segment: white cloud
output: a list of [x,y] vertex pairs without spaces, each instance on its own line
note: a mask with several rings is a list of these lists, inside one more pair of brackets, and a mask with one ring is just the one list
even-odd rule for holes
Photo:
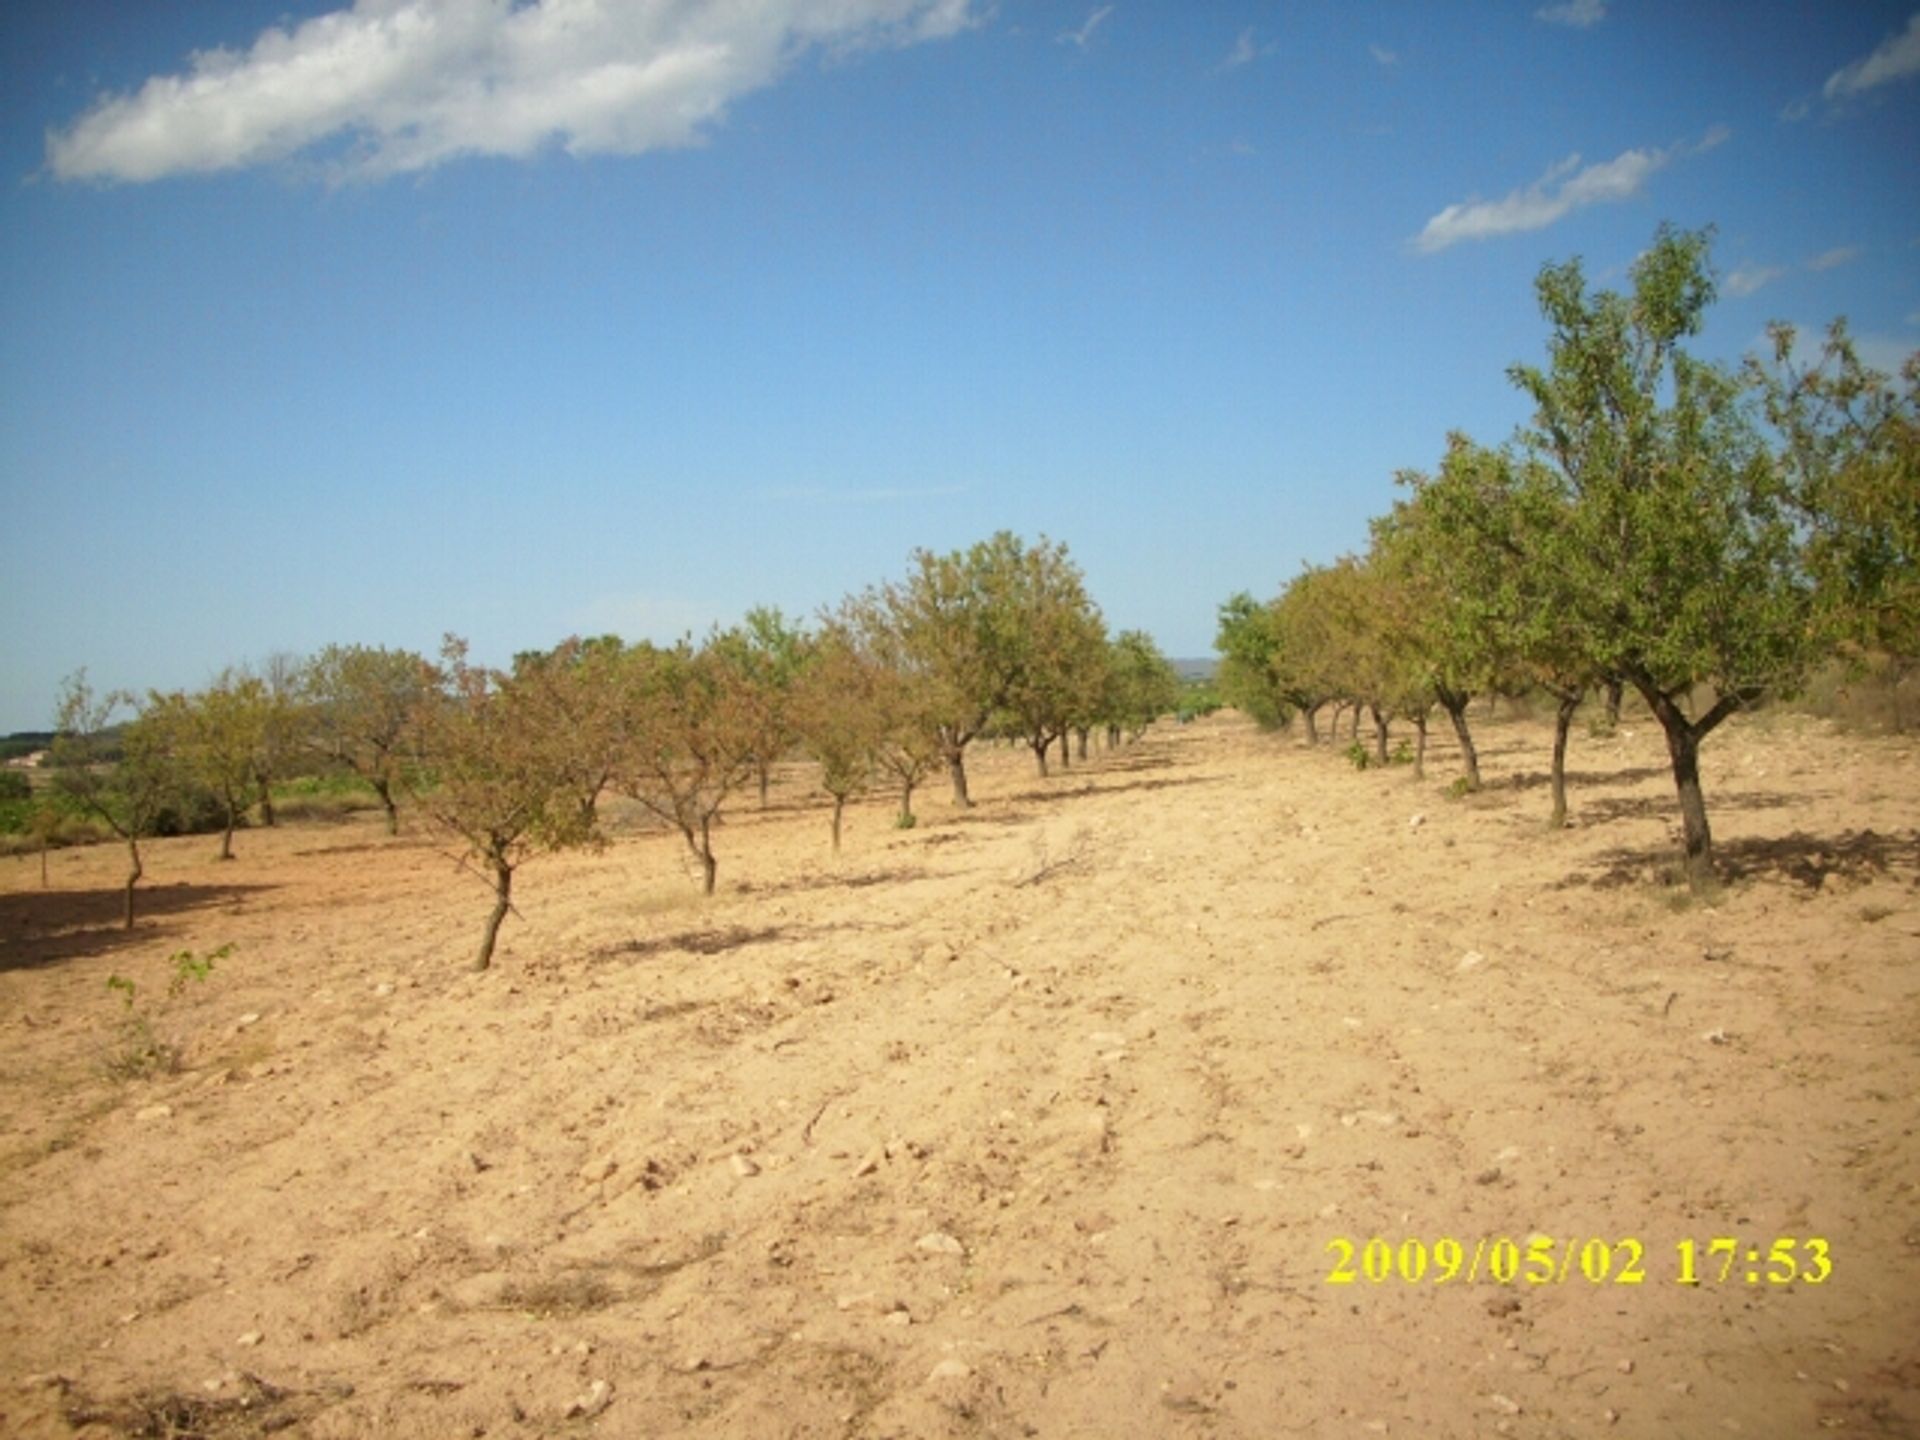
[[589,0],[357,0],[354,5],[287,28],[266,29],[245,52],[225,48],[194,54],[184,73],[153,77],[131,94],[105,96],[73,124],[48,135],[48,163],[58,178],[138,181],[240,168],[284,159],[329,142],[346,142],[338,173],[373,177],[421,170],[464,155],[524,157],[556,144],[573,154],[632,154],[695,143],[734,99],[770,83],[809,50],[904,45],[951,36],[975,23],[971,0],[761,0],[752,4],[599,4]]
[[1581,29],[1590,28],[1604,19],[1607,12],[1607,0],[1565,0],[1565,3],[1554,4],[1535,11],[1535,18],[1550,23]]
[[1447,206],[1428,220],[1412,244],[1422,253],[1433,253],[1457,243],[1546,228],[1573,211],[1594,204],[1618,202],[1638,195],[1650,177],[1677,157],[1701,153],[1724,142],[1732,132],[1717,125],[1696,142],[1683,143],[1664,149],[1633,149],[1607,161],[1583,166],[1577,153],[1549,168],[1539,179],[1495,201],[1472,200]]
[[1783,267],[1752,264],[1744,264],[1737,267],[1727,275],[1722,288],[1729,296],[1737,298],[1748,296],[1769,284],[1783,277],[1787,272]]
[[1806,268],[1815,271],[1825,271],[1849,263],[1860,255],[1861,251],[1859,246],[1843,246],[1831,249],[1806,261]]
[[1254,27],[1249,27],[1240,32],[1232,49],[1217,68],[1222,72],[1245,65],[1259,58],[1273,54],[1278,46],[1273,41],[1261,46],[1256,40]]
[[1370,44],[1368,48],[1373,59],[1382,66],[1390,67],[1399,63],[1400,57],[1398,53],[1376,44]]
[[1112,13],[1114,6],[1104,5],[1093,10],[1082,25],[1074,30],[1062,32],[1056,37],[1056,41],[1073,44],[1083,49],[1087,47],[1093,35],[1098,28]]
[[1829,77],[1823,87],[1822,94],[1830,101],[1857,94],[1881,85],[1920,74],[1920,11],[1909,18],[1905,31],[1886,40],[1867,56],[1842,68]]

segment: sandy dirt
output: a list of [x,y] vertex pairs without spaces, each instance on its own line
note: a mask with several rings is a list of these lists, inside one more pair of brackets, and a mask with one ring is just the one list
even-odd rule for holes
[[[895,830],[880,799],[852,811],[838,861],[804,769],[784,773],[764,814],[746,797],[719,835],[721,894],[703,902],[677,838],[629,833],[603,852],[531,862],[493,972],[467,971],[489,900],[430,835],[384,836],[375,818],[243,833],[225,866],[207,837],[153,844],[140,928],[115,927],[123,855],[106,847],[54,855],[48,893],[33,858],[0,863],[0,1424],[7,1435],[603,1436],[1759,1436],[1920,1433],[1920,743],[1837,735],[1821,721],[1736,719],[1705,747],[1706,794],[1731,886],[1709,907],[1665,884],[1678,826],[1660,735],[1644,718],[1608,740],[1575,736],[1572,829],[1545,831],[1547,727],[1527,719],[1482,721],[1488,792],[1452,800],[1453,753],[1437,742],[1429,778],[1368,770],[1225,717],[1174,728],[1042,782],[1023,751],[976,750],[973,812],[925,795],[919,829]],[[114,1081],[101,1068],[128,1044],[114,973],[131,979],[154,1036],[182,1047],[179,1071]],[[1382,1238],[1427,1276],[1330,1284],[1340,1246]],[[232,944],[209,978],[167,997],[170,956]],[[1548,1283],[1500,1283],[1487,1272],[1538,1236]],[[1793,1239],[1787,1270],[1817,1273],[1816,1237],[1832,1263],[1824,1283],[1767,1281],[1767,1247]],[[1445,1240],[1480,1274],[1436,1284]],[[1687,1240],[1704,1283],[1677,1283]]]

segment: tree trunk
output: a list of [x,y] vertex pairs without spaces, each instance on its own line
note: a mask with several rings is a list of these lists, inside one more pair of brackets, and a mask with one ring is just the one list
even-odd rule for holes
[[1084,727],[1077,730],[1078,753],[1079,760],[1085,763],[1088,759],[1088,753],[1090,729]]
[[1606,681],[1606,724],[1610,731],[1618,726],[1623,695],[1624,682],[1616,676]]
[[135,887],[143,874],[143,868],[136,838],[129,834],[127,841],[131,865],[130,872],[125,885],[124,928],[130,931],[134,928],[134,895]]
[[218,858],[223,861],[233,861],[232,839],[236,820],[235,807],[230,802],[226,808],[223,836]]
[[1417,737],[1413,769],[1413,775],[1416,780],[1425,780],[1424,764],[1424,755],[1427,744],[1427,716],[1423,713],[1418,713],[1414,718]]
[[835,794],[832,815],[832,850],[836,855],[841,851],[842,815],[846,796]]
[[757,762],[758,796],[759,808],[763,810],[767,807],[770,781],[770,766],[766,761]]
[[899,818],[900,828],[908,828],[913,824],[914,818],[911,802],[915,785],[912,779],[903,779]]
[[1379,765],[1385,767],[1389,762],[1388,744],[1389,732],[1389,723],[1378,707],[1370,707],[1375,729],[1375,742],[1376,758]]
[[1120,726],[1111,724],[1107,727],[1106,736],[1106,748],[1110,751],[1119,748],[1121,731]]
[[971,808],[972,804],[968,791],[968,784],[964,764],[963,750],[956,748],[950,750],[947,757],[954,804],[962,808]]
[[1558,829],[1565,826],[1567,815],[1565,776],[1565,760],[1569,734],[1574,715],[1582,699],[1582,692],[1576,691],[1560,695],[1556,715],[1556,724],[1551,769],[1552,812],[1549,823],[1550,828]]
[[1711,889],[1713,882],[1711,836],[1698,769],[1699,740],[1722,718],[1725,707],[1718,705],[1700,722],[1692,722],[1672,699],[1636,678],[1635,683],[1665,731],[1681,811],[1683,830],[1683,867],[1690,889],[1697,894]]
[[1481,790],[1481,779],[1476,751],[1466,717],[1466,710],[1470,697],[1466,692],[1456,692],[1436,686],[1437,697],[1449,715],[1460,747],[1468,793]]
[[40,849],[40,874],[43,891],[49,887],[48,864],[48,840],[43,834]]
[[489,969],[500,926],[511,907],[510,900],[512,869],[505,861],[497,858],[494,862],[496,896],[494,906],[487,923],[473,969],[480,972]]
[[269,777],[262,775],[258,777],[258,802],[261,813],[262,824],[268,828],[277,828],[277,819],[274,807]]
[[1358,743],[1359,739],[1363,708],[1357,701],[1353,708],[1350,739],[1353,743]]
[[1320,707],[1315,705],[1302,707],[1302,713],[1305,720],[1306,742],[1309,747],[1317,746],[1320,742],[1320,737],[1318,732],[1315,718]]
[[393,797],[391,784],[385,778],[374,778],[370,781],[385,811],[388,836],[398,836],[398,818],[397,807]]
[[717,861],[711,849],[711,816],[703,816],[701,820],[698,852],[703,868],[703,893],[710,897],[715,893],[717,878]]
[[1047,737],[1037,736],[1029,739],[1028,743],[1035,757],[1037,775],[1045,779],[1049,774],[1046,752],[1051,742]]
[[1071,741],[1068,729],[1064,727],[1057,736],[1059,747],[1059,764],[1062,771],[1071,770],[1071,760],[1070,751]]

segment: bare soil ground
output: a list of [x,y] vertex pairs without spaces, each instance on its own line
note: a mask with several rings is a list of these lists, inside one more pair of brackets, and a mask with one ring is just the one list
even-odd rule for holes
[[[926,797],[919,829],[896,831],[880,799],[851,813],[840,859],[797,767],[763,815],[746,799],[720,834],[721,895],[703,902],[674,837],[632,834],[601,853],[531,863],[493,973],[467,972],[488,897],[435,840],[362,822],[243,833],[225,866],[206,837],[153,845],[140,929],[116,929],[121,853],[58,853],[44,893],[34,858],[0,864],[0,1433],[36,1436],[1482,1436],[1920,1435],[1920,745],[1849,737],[1796,718],[1733,722],[1706,747],[1707,794],[1730,884],[1718,905],[1693,904],[1669,885],[1676,807],[1655,727],[1574,741],[1573,829],[1547,833],[1544,725],[1482,721],[1489,791],[1454,801],[1444,746],[1424,784],[1222,718],[1176,729],[1042,782],[1016,751],[978,753],[971,813]],[[1477,1280],[1329,1284],[1339,1247],[1376,1237],[1483,1249]],[[179,1071],[115,1082],[101,1068],[127,1041],[110,973],[132,978],[155,1035],[183,1047]],[[1748,1281],[1776,1238],[1828,1245],[1825,1283]],[[1548,1237],[1550,1283],[1497,1283],[1491,1241]],[[209,978],[168,999],[169,956],[231,944]],[[1592,1283],[1559,1242],[1595,1240],[1598,1271],[1627,1272],[1637,1242],[1644,1284]],[[1705,1283],[1676,1283],[1688,1239]]]

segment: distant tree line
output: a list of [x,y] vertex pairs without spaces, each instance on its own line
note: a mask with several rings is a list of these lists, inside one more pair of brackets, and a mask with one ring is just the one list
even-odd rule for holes
[[1300,716],[1308,743],[1319,743],[1321,713],[1371,720],[1371,757],[1386,762],[1391,723],[1411,725],[1415,772],[1421,771],[1430,717],[1442,713],[1459,741],[1463,790],[1482,783],[1467,711],[1474,696],[1541,692],[1555,703],[1551,822],[1565,822],[1568,728],[1583,698],[1601,695],[1613,720],[1629,687],[1663,728],[1680,805],[1686,877],[1696,890],[1712,882],[1711,836],[1699,772],[1700,745],[1733,713],[1798,690],[1814,664],[1833,656],[1890,670],[1896,684],[1920,662],[1920,353],[1892,378],[1863,366],[1842,322],[1807,356],[1789,326],[1771,327],[1772,355],[1730,370],[1686,350],[1714,296],[1708,233],[1663,228],[1632,268],[1629,292],[1589,291],[1579,260],[1545,266],[1535,287],[1550,332],[1544,366],[1514,365],[1508,375],[1533,404],[1533,419],[1508,443],[1490,448],[1454,434],[1436,473],[1398,476],[1408,494],[1374,522],[1368,552],[1304,570],[1268,602],[1237,593],[1219,609],[1221,695],[1270,729]]
[[1001,533],[962,551],[914,553],[906,577],[853,595],[808,627],[768,607],[751,610],[741,625],[667,646],[598,636],[516,656],[505,671],[474,664],[463,641],[449,636],[437,660],[403,650],[333,645],[310,657],[229,669],[199,693],[95,694],[81,671],[64,684],[50,761],[57,799],[121,839],[129,854],[123,918],[132,926],[143,839],[159,834],[189,797],[213,818],[223,859],[233,858],[235,833],[250,813],[273,825],[275,784],[318,771],[353,775],[370,790],[396,833],[403,804],[457,839],[494,894],[476,965],[489,965],[519,867],[534,854],[605,843],[600,807],[610,793],[631,800],[682,836],[708,894],[717,886],[716,825],[727,804],[754,787],[765,805],[772,766],[795,754],[817,760],[820,789],[831,801],[831,844],[839,849],[845,803],[876,786],[898,793],[898,824],[913,825],[915,789],[944,766],[956,805],[968,806],[967,749],[983,735],[1020,740],[1041,772],[1087,758],[1095,734],[1117,746],[1181,705],[1182,684],[1148,635],[1132,630],[1111,637],[1064,545]]

